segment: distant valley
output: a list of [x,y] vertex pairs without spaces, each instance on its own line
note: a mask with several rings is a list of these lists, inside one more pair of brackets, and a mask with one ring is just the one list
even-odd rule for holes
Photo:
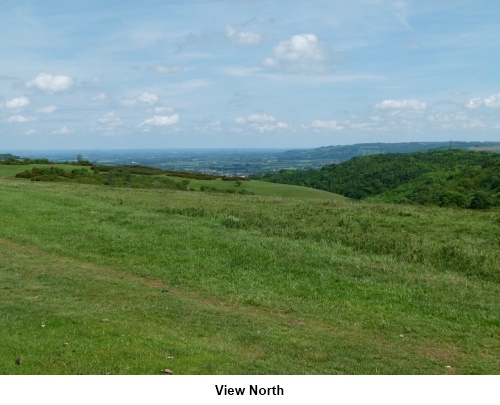
[[98,164],[119,165],[145,165],[162,169],[203,173],[218,175],[241,176],[278,171],[284,169],[317,169],[329,164],[342,162],[357,156],[392,153],[408,153],[422,151],[455,148],[461,149],[476,150],[500,151],[500,142],[410,142],[406,143],[368,143],[352,145],[346,145],[328,146],[312,149],[287,150],[283,149],[145,149],[123,150],[89,150],[81,151],[77,150],[31,151],[5,151],[17,156],[31,158],[38,158],[43,157],[55,162],[73,161],[78,154],[82,154],[83,158]]

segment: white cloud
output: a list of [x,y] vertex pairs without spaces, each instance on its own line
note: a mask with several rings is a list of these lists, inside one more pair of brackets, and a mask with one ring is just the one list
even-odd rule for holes
[[60,92],[67,90],[73,86],[74,81],[71,77],[63,75],[52,75],[44,73],[40,73],[35,79],[27,83],[27,88],[33,88],[50,93]]
[[37,109],[38,114],[39,113],[48,114],[54,113],[58,108],[57,106],[47,106]]
[[109,127],[114,127],[119,126],[123,124],[122,120],[115,111],[113,111],[104,115],[98,119],[98,122]]
[[337,122],[336,120],[326,121],[318,120],[314,120],[310,125],[314,128],[322,129],[335,130],[342,130],[344,127]]
[[142,103],[151,105],[157,103],[159,99],[159,97],[158,95],[147,92],[145,92],[138,96],[138,101],[142,102]]
[[289,128],[289,124],[280,121],[275,124],[263,123],[256,124],[252,124],[251,127],[259,131],[260,132],[268,132],[278,130],[283,130]]
[[481,106],[482,104],[482,100],[479,98],[471,98],[466,105],[467,108],[471,109],[475,109]]
[[277,121],[275,117],[271,115],[265,114],[253,114],[246,117],[238,117],[235,119],[235,123],[240,125],[247,124],[252,128],[261,132],[267,132],[277,130],[281,130],[286,129],[291,127],[286,123],[281,121],[275,122]]
[[102,92],[97,95],[91,98],[90,100],[95,102],[100,101],[105,101],[107,98],[107,94],[103,92]]
[[275,68],[294,73],[300,72],[311,73],[322,73],[330,70],[329,61],[329,53],[326,47],[318,41],[318,38],[313,34],[294,35],[290,40],[280,42],[273,50],[273,56],[264,60],[263,65],[270,68]]
[[230,25],[227,25],[224,32],[226,37],[229,41],[238,45],[255,45],[261,42],[262,38],[260,34],[254,33],[247,31],[239,31],[234,27]]
[[52,134],[57,134],[61,135],[68,134],[72,132],[74,132],[73,131],[65,126],[64,126],[60,128],[60,129],[52,131]]
[[244,124],[248,122],[251,123],[256,123],[275,122],[276,118],[270,115],[266,114],[252,114],[245,118],[243,117],[239,117],[235,119],[235,122],[239,124]]
[[486,107],[493,108],[500,108],[500,93],[497,94],[493,95],[492,95],[486,98],[485,98],[483,102]]
[[180,120],[179,115],[177,114],[172,114],[174,115],[166,116],[155,116],[142,122],[139,126],[165,126],[177,124]]
[[28,98],[24,97],[18,97],[20,98],[15,98],[7,101],[5,104],[6,107],[12,109],[17,109],[22,108],[30,104],[30,100]]
[[276,117],[275,119],[272,115],[264,114],[252,114],[245,118],[241,117],[236,118],[234,121],[238,124],[246,124],[247,122],[252,123],[274,122],[276,121]]
[[7,122],[12,123],[23,123],[33,121],[35,121],[35,118],[31,117],[27,117],[22,115],[14,115],[7,118]]
[[133,98],[121,100],[121,104],[126,106],[131,107],[139,105],[152,105],[156,104],[159,100],[159,96],[155,94],[149,92],[145,92]]
[[266,114],[253,114],[247,117],[247,121],[252,122],[272,122],[276,121],[276,118],[270,115]]
[[484,106],[490,108],[500,108],[500,93],[497,93],[483,99],[479,98],[474,98],[470,99],[466,105],[467,108],[472,109],[476,109],[482,106]]
[[423,110],[427,108],[426,103],[413,99],[404,99],[402,100],[385,100],[375,105],[375,108],[380,109],[396,109],[417,110]]

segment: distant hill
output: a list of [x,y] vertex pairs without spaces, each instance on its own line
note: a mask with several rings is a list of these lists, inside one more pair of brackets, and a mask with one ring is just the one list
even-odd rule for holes
[[253,176],[253,178],[272,182],[299,185],[321,189],[356,199],[374,199],[380,201],[445,206],[455,206],[479,209],[500,206],[500,154],[452,149],[410,153],[379,154],[353,158],[345,162],[325,166],[320,169],[298,171],[294,170],[283,170],[277,173]]
[[327,146],[313,149],[292,150],[283,152],[278,156],[282,159],[287,159],[294,160],[298,159],[309,160],[321,160],[329,163],[345,161],[357,156],[363,156],[376,154],[395,153],[408,153],[433,150],[451,149],[484,150],[495,152],[500,152],[500,142],[408,142],[406,143],[366,143],[350,145]]

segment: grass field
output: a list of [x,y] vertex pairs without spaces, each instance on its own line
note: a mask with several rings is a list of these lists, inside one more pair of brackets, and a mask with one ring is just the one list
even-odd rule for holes
[[0,165],[0,323],[0,374],[160,374],[162,369],[171,369],[174,374],[496,374],[500,372],[500,286],[499,243],[500,212],[478,211],[353,202],[343,198],[294,198],[279,196],[220,194],[183,191],[129,189],[66,183],[50,183],[13,179]]
[[[214,188],[218,190],[233,190],[237,191],[244,190],[256,195],[290,197],[339,200],[340,199],[346,199],[343,196],[322,190],[305,187],[283,184],[273,184],[263,181],[249,180],[237,182],[238,181],[224,181],[220,178],[212,180],[204,180],[190,179],[189,188],[198,191],[203,187]],[[177,181],[182,181],[182,178],[173,176],[167,176]]]

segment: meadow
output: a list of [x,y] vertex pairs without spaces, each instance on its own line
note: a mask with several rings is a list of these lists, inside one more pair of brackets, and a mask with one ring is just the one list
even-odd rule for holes
[[32,181],[12,177],[24,167],[0,166],[0,323],[0,374],[160,374],[167,369],[176,374],[496,374],[500,372],[500,274],[499,239],[500,213],[498,209],[472,210],[355,201],[318,190],[255,181],[229,182],[214,180],[220,189],[245,187],[255,195],[200,191],[203,180],[191,180],[187,190],[133,188],[63,182]]

